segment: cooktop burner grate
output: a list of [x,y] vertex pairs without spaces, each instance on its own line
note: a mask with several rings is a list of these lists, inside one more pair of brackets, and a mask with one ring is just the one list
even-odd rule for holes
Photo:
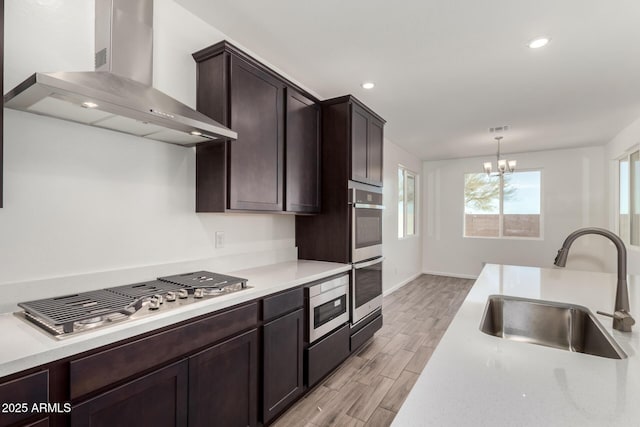
[[198,288],[207,289],[213,288],[218,289],[222,289],[229,286],[241,284],[243,289],[246,285],[247,279],[240,278],[206,271],[198,271],[196,272],[163,277],[160,277],[159,280],[165,281],[190,287],[194,289]]
[[129,296],[123,295],[105,290],[92,291],[69,295],[26,302],[17,304],[21,307],[29,314],[54,325],[63,325],[64,332],[69,332],[73,331],[73,324],[76,322],[107,315],[115,313],[120,313],[127,310],[131,305],[135,303],[136,299]]
[[156,280],[127,285],[109,288],[106,290],[133,298],[140,298],[149,297],[158,294],[162,295],[168,292],[181,290],[186,288],[185,286],[164,281]]
[[[134,320],[148,315],[193,303],[203,299],[225,295],[247,288],[247,280],[240,278],[204,271],[164,277],[144,282],[57,297],[24,302],[18,304],[24,311],[15,314],[43,328],[59,339],[79,333],[123,321]],[[166,295],[170,292],[175,292],[173,296]]]

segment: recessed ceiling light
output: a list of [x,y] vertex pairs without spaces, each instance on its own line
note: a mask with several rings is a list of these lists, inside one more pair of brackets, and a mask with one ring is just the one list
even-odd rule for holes
[[194,130],[195,131],[191,131],[190,134],[194,136],[201,136],[202,134],[201,132]]
[[86,101],[88,102],[83,102],[81,105],[86,108],[94,108],[98,107],[98,104],[92,102]]
[[528,43],[528,47],[533,49],[537,49],[545,46],[549,43],[550,39],[546,37],[541,37],[533,40]]
[[360,86],[365,89],[371,89],[375,87],[375,84],[372,82],[365,82]]

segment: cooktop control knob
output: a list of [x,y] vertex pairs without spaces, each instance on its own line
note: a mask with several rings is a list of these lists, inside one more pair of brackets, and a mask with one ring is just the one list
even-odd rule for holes
[[203,298],[204,296],[204,290],[200,288],[196,289],[195,288],[194,297],[197,298]]
[[154,295],[152,299],[153,299],[157,300],[159,304],[163,304],[164,300],[163,296],[159,294],[155,294],[157,295]]
[[181,289],[177,291],[177,294],[178,298],[182,299],[186,299],[188,296],[188,291],[185,289]]
[[154,298],[153,298],[151,299],[150,299],[148,307],[149,309],[154,311],[159,309],[161,304],[158,299]]
[[165,296],[167,302],[172,302],[176,300],[176,293],[172,291],[169,291]]

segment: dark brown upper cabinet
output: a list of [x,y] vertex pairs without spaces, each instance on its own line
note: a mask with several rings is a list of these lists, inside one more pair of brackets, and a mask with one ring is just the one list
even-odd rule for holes
[[383,140],[383,128],[385,121],[371,110],[351,95],[321,101],[322,118],[321,127],[322,140],[321,149],[322,156],[321,193],[322,213],[318,215],[300,215],[296,217],[296,243],[299,259],[305,259],[349,263],[351,259],[351,229],[349,199],[349,181],[362,182],[371,185],[382,186]]
[[287,88],[286,143],[286,210],[291,212],[316,213],[320,211],[320,190],[321,174],[320,161],[321,156],[320,147],[320,106],[310,98],[291,88]]
[[313,213],[319,211],[319,113],[316,100],[296,86],[224,40],[193,54],[197,64],[197,110],[226,125],[238,133],[237,141],[214,141],[196,147],[196,212],[252,211]]
[[384,123],[370,116],[369,125],[369,131],[367,145],[367,178],[371,184],[378,186],[383,186],[383,129]]
[[[352,96],[346,96],[325,101],[322,105],[329,105],[338,106],[342,103],[346,108],[341,110],[348,114],[347,121],[350,125],[349,135],[350,141],[342,141],[350,147],[350,180],[377,186],[382,186],[383,180],[383,129],[385,121],[358,100]],[[336,107],[334,111],[340,111]]]

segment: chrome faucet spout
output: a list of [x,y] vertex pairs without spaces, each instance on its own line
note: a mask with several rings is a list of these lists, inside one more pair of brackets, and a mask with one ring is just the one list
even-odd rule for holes
[[581,236],[591,234],[600,235],[607,238],[616,246],[617,252],[617,282],[614,312],[610,317],[613,317],[613,328],[620,331],[631,332],[631,326],[636,322],[629,313],[630,309],[629,303],[627,279],[627,252],[623,241],[617,235],[606,229],[591,227],[576,230],[566,238],[554,261],[555,266],[565,267],[569,251],[571,246],[576,239]]

